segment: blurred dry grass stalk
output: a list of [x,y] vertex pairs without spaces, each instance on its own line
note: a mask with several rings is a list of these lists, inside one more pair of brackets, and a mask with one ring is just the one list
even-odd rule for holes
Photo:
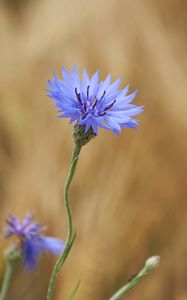
[[[187,146],[186,135],[187,120],[186,116],[187,42],[187,2],[178,0],[152,1],[125,0],[67,1],[56,0],[30,1],[23,6],[23,1],[5,1],[0,3],[0,97],[1,101],[0,118],[0,180],[1,218],[2,222],[8,210],[21,215],[26,211],[36,212],[37,217],[49,224],[49,232],[65,238],[66,222],[62,200],[62,191],[72,148],[71,130],[67,122],[56,119],[56,113],[44,91],[49,76],[64,65],[70,69],[75,62],[81,70],[84,65],[91,73],[100,67],[102,77],[111,71],[114,78],[123,75],[124,84],[131,83],[132,89],[139,88],[137,102],[145,105],[145,112],[141,117],[142,121],[139,131],[124,130],[120,138],[116,137],[111,133],[102,131],[96,139],[83,149],[71,193],[74,214],[78,235],[74,248],[58,282],[55,299],[64,299],[80,278],[81,284],[76,300],[104,300],[141,266],[146,258],[154,254],[161,254],[162,262],[160,269],[137,288],[129,294],[128,299],[183,300],[187,298],[187,251],[186,228],[187,224],[186,211]],[[40,269],[31,274],[21,270],[16,278],[8,299],[44,299],[52,263],[48,258],[42,260]]]

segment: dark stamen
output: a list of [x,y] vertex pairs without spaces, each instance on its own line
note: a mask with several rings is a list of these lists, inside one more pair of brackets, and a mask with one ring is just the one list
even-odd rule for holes
[[99,114],[99,116],[104,116],[106,114],[106,110],[105,112]]
[[103,99],[106,93],[106,91],[104,91],[103,94],[100,99]]
[[82,120],[84,120],[88,114],[88,112],[86,113],[85,114],[82,118]]
[[92,109],[94,109],[97,104],[98,101],[95,97],[94,102],[92,106]]
[[82,101],[80,95],[82,94],[78,93],[77,88],[75,88],[75,91],[77,98],[81,105],[82,105]]
[[85,112],[87,109],[86,102],[85,101],[83,105]]
[[75,88],[75,92],[78,98],[78,94],[77,87]]
[[116,101],[115,99],[112,103],[105,107],[104,111],[106,111],[110,109],[114,104]]
[[90,86],[88,84],[87,89],[87,98],[89,98],[89,90]]

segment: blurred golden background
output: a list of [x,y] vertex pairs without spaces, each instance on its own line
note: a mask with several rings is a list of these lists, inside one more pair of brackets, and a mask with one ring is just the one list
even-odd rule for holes
[[[0,116],[0,176],[1,226],[8,212],[24,216],[25,212],[35,213],[37,219],[48,225],[47,233],[65,239],[67,226],[62,198],[63,188],[73,145],[70,127],[67,120],[58,119],[56,111],[46,94],[47,80],[56,72],[60,76],[61,67],[65,66],[69,71],[76,62],[80,72],[85,66],[90,74],[100,68],[102,78],[111,72],[114,79],[123,76],[123,85],[130,83],[131,90],[139,89],[135,104],[145,105],[145,112],[140,116],[141,122],[139,131],[123,130],[121,136],[117,137],[111,132],[100,130],[99,136],[83,148],[71,190],[71,200],[77,232],[77,238],[70,256],[59,277],[55,292],[55,300],[65,299],[80,279],[81,284],[75,300],[107,300],[128,278],[142,267],[146,258],[157,253],[161,256],[161,267],[127,295],[126,299],[151,300],[187,300],[187,201],[186,183],[187,173],[187,145],[186,136],[187,120],[186,115],[187,103],[186,99],[187,61],[187,2],[183,0],[141,0],[98,0],[94,1],[78,0],[32,0],[28,1],[16,0],[0,0],[0,97],[1,101]],[[44,300],[50,274],[55,258],[50,256],[44,256],[40,262],[39,268],[31,273],[19,267],[7,299]],[[4,270],[2,250],[1,259],[1,278]]]

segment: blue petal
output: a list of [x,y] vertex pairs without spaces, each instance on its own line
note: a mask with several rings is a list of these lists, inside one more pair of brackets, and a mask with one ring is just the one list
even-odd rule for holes
[[127,122],[131,119],[130,118],[124,111],[116,112],[118,111],[111,111],[107,112],[108,119],[109,118],[119,123],[120,122]]
[[90,118],[89,117],[86,121],[85,126],[86,124],[85,131],[87,133],[91,126]]
[[98,126],[104,129],[111,130],[111,128],[108,124],[104,123],[104,121],[103,117],[97,117],[97,120],[96,121]]
[[33,220],[33,216],[31,215],[27,215],[22,222],[22,226],[25,227],[29,225]]
[[[87,72],[85,68],[83,71],[83,78],[82,83],[85,88],[88,88],[86,87],[90,84],[90,80]],[[85,92],[86,92],[86,90],[82,91]]]
[[119,100],[118,99],[118,103],[124,102],[123,103],[127,104],[133,101],[137,94],[137,90],[135,91],[131,94],[127,96],[122,98]]
[[92,77],[90,81],[90,90],[89,88],[90,96],[91,94],[94,98],[95,96],[95,95],[97,92],[99,85],[98,86],[99,76],[99,71],[97,71]]
[[73,87],[74,89],[77,88],[77,91],[80,92],[81,90],[80,81],[78,72],[77,67],[75,64],[73,68],[72,75]]
[[119,104],[116,102],[115,105],[112,106],[111,111],[119,111],[124,110],[124,111],[133,109],[138,107],[137,105],[131,104],[125,104],[127,103],[121,104],[123,103]]
[[71,76],[65,68],[63,66],[62,70],[62,74],[64,78],[64,81],[67,85],[72,86],[72,80]]
[[105,119],[107,120],[107,122],[111,129],[115,134],[119,135],[121,131],[121,128],[117,121],[109,117]]
[[94,118],[90,118],[90,123],[93,130],[96,135],[98,135],[98,128],[96,120]]
[[130,128],[134,129],[138,127],[138,125],[139,125],[137,120],[132,119],[128,122],[123,124],[120,124],[120,126],[128,128]]
[[31,270],[36,266],[38,258],[40,254],[41,250],[40,244],[37,240],[30,238],[32,239],[25,239],[23,243],[23,251],[24,261],[28,268]]
[[122,99],[124,99],[124,98],[127,94],[129,90],[129,85],[127,85],[120,93],[116,98],[116,100],[117,102]]
[[52,253],[56,255],[58,255],[63,251],[64,247],[64,242],[63,242],[59,239],[51,237],[42,236],[41,239],[41,244],[42,250],[45,250]]
[[104,103],[105,105],[109,104],[109,102],[113,101],[111,100],[115,100],[117,101],[116,99],[118,98],[117,97],[122,93],[120,91],[116,91],[112,93],[105,97]]
[[137,105],[137,107],[132,109],[126,110],[125,109],[125,114],[129,116],[134,116],[140,114],[142,111],[143,113],[143,106],[139,107]]
[[78,117],[75,113],[74,115],[70,116],[70,120],[69,123],[71,124],[75,121],[79,119],[79,115]]
[[107,89],[110,84],[111,78],[111,74],[108,74],[108,75],[104,81],[100,84],[100,87],[97,93],[97,96],[99,100],[101,98],[103,94]]
[[115,82],[108,87],[106,93],[108,95],[111,93],[115,92],[117,90],[121,83],[122,79],[120,78],[118,78]]
[[98,126],[94,123],[92,123],[92,126],[91,126],[93,130],[93,132],[96,134],[94,135],[98,135]]
[[56,90],[61,96],[62,97],[66,97],[71,100],[74,96],[74,91],[73,87],[71,87],[67,85],[62,81],[57,78],[56,74],[54,74],[54,82]]

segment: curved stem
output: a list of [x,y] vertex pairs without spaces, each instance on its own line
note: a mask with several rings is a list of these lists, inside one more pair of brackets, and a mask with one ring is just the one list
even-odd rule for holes
[[51,300],[53,295],[53,292],[58,274],[60,271],[70,251],[73,244],[75,238],[75,234],[73,229],[73,225],[71,208],[70,208],[68,196],[69,192],[69,188],[75,172],[79,156],[82,146],[78,146],[76,145],[73,152],[71,162],[67,179],[64,190],[64,199],[67,217],[68,225],[68,232],[65,247],[63,251],[60,255],[53,269],[52,275],[51,276],[47,294],[47,300]]
[[68,194],[70,185],[74,175],[76,168],[80,152],[82,147],[80,146],[75,146],[75,147],[73,151],[70,167],[67,179],[64,190],[64,197],[66,210],[68,223],[68,233],[67,240],[71,240],[73,236],[73,231],[72,216],[71,209],[69,203]]

